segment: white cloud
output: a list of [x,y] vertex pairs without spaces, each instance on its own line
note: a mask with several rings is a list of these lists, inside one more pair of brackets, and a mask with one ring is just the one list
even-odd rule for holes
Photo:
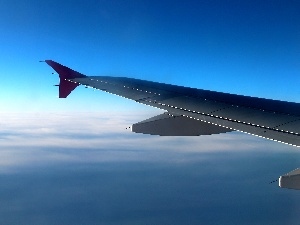
[[[104,161],[169,160],[180,161],[180,154],[186,154],[214,152],[239,151],[259,151],[271,149],[271,151],[283,149],[293,151],[294,148],[239,133],[232,133],[198,137],[163,137],[131,133],[130,131],[125,128],[136,122],[152,116],[151,113],[110,113],[101,112],[97,113],[84,113],[64,114],[51,113],[35,114],[31,113],[23,114],[1,114],[0,135],[0,168],[26,164],[66,161],[88,161],[93,162]],[[170,152],[173,153],[170,159]]]

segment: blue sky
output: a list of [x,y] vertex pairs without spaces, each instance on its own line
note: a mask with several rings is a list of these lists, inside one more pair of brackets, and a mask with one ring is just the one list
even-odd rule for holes
[[300,41],[300,1],[236,1],[168,1],[145,0],[133,1],[92,1],[0,0],[0,75],[1,79],[0,98],[0,203],[0,223],[7,224],[64,224],[81,224],[86,221],[90,224],[182,224],[188,221],[193,224],[298,224],[299,218],[299,192],[279,189],[276,184],[268,185],[270,181],[299,166],[299,149],[237,133],[214,135],[207,137],[157,137],[130,133],[124,129],[134,123],[160,113],[160,111],[113,95],[79,87],[66,99],[58,99],[58,90],[53,85],[58,83],[58,78],[49,66],[38,60],[51,59],[87,75],[101,75],[124,76],[224,92],[299,102]]
[[[72,110],[86,109],[90,111],[102,109],[102,103],[93,108],[89,107],[95,101],[106,101],[105,107],[119,105],[124,106],[124,101],[104,94],[92,94],[82,89],[73,94],[67,107],[52,97],[58,95],[52,84],[56,84],[57,80],[48,66],[37,62],[43,59],[52,59],[88,75],[105,75],[126,76],[206,89],[227,92],[299,102],[298,82],[299,60],[300,56],[299,31],[299,2],[295,1],[156,1],[31,1],[9,1],[1,0],[0,5],[1,59],[0,70],[3,86],[0,91],[8,111],[31,110],[38,111],[59,110],[66,111],[68,106]],[[125,101],[131,107],[140,107]],[[106,104],[111,102],[119,104]]]

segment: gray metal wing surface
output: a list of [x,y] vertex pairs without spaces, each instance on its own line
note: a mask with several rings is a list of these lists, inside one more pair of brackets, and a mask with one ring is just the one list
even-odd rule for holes
[[300,104],[275,100],[244,96],[191,88],[154,82],[122,77],[117,77],[95,76],[92,77],[69,79],[70,81],[121,96],[143,104],[166,110],[170,116],[181,116],[192,120],[199,121],[231,130],[239,131],[295,146],[300,146]]

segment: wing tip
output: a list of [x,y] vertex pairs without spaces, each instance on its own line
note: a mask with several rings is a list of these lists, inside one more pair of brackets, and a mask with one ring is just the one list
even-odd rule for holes
[[44,60],[44,62],[45,62],[56,71],[59,75],[60,80],[59,89],[59,98],[65,98],[80,84],[72,82],[71,82],[68,80],[78,78],[82,78],[86,77],[86,76],[65,66],[62,65],[52,60]]

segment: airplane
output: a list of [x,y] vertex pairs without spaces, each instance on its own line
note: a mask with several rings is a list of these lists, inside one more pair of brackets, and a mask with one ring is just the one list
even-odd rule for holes
[[[45,62],[57,72],[60,80],[59,86],[59,98],[66,98],[77,86],[82,85],[124,97],[133,100],[137,102],[164,110],[162,114],[153,117],[131,125],[131,130],[136,133],[166,136],[195,136],[216,134],[234,131],[238,131],[275,141],[293,146],[300,147],[300,103],[289,102],[212,91],[173,85],[124,77],[98,76],[87,76],[75,71],[52,60],[45,60]],[[295,189],[300,191],[300,167],[290,172],[279,177],[278,181],[281,188]]]

